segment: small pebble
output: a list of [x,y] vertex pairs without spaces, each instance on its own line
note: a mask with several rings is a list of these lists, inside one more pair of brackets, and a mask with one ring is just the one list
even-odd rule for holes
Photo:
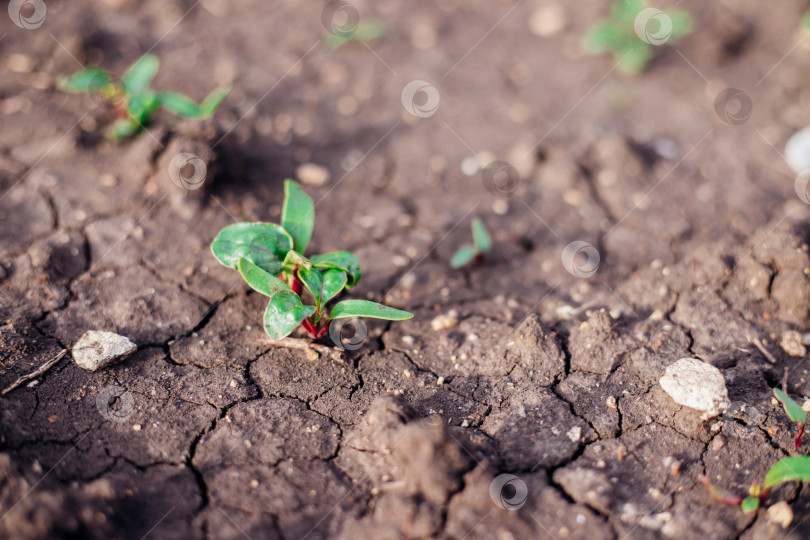
[[440,331],[455,327],[458,323],[458,314],[455,309],[448,312],[448,313],[436,316],[431,322],[431,326],[434,331]]
[[784,157],[790,167],[798,174],[810,169],[810,128],[804,128],[790,137],[785,146]]
[[567,21],[565,12],[561,6],[557,4],[551,4],[537,9],[532,13],[529,19],[529,27],[531,32],[535,35],[542,37],[550,37],[555,35],[564,29]]
[[616,398],[613,396],[609,396],[606,400],[606,405],[611,408],[616,408],[617,406]]
[[582,431],[581,427],[575,426],[570,429],[566,434],[569,439],[573,442],[578,442],[581,437]]
[[666,368],[665,373],[659,381],[662,388],[677,404],[697,410],[702,411],[704,419],[719,415],[723,411],[727,409],[729,405],[728,395],[723,375],[718,368],[695,358],[682,358]]
[[788,527],[793,521],[793,512],[789,504],[784,501],[780,501],[768,508],[767,513],[768,520],[773,523],[779,525],[784,529]]
[[138,432],[141,430],[142,426],[140,424],[136,424],[132,426],[132,430],[136,432]]
[[804,357],[807,353],[807,348],[803,345],[801,334],[797,331],[784,331],[781,337],[780,346],[787,354],[793,357]]
[[725,445],[725,438],[721,436],[716,436],[712,441],[710,445],[710,450],[713,451],[718,451],[724,447]]
[[72,355],[77,365],[81,368],[90,371],[96,371],[121,361],[137,350],[137,346],[125,337],[112,332],[89,330],[83,334],[73,347]]
[[296,171],[296,176],[301,183],[312,186],[321,186],[327,183],[330,178],[330,173],[325,167],[312,163],[306,163],[299,166]]

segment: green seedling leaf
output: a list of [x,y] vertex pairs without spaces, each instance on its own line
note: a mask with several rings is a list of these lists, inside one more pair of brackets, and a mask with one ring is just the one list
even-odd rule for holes
[[687,12],[681,11],[673,11],[668,13],[672,23],[672,28],[671,39],[677,39],[691,33],[693,26],[693,22],[691,17]]
[[474,259],[477,254],[475,248],[469,245],[464,245],[456,251],[452,258],[450,263],[452,268],[457,269],[466,265]]
[[246,282],[256,291],[270,298],[269,302],[264,315],[264,324],[266,332],[272,339],[281,339],[287,336],[306,318],[312,315],[315,311],[315,306],[305,306],[298,295],[293,292],[284,282],[242,257],[238,263],[238,270]]
[[282,209],[281,224],[293,238],[295,249],[301,253],[305,252],[311,238],[314,226],[314,204],[312,198],[302,191],[298,183],[288,179],[284,183],[284,190],[285,196]]
[[338,269],[328,269],[323,272],[323,288],[321,301],[323,306],[340,293],[346,286],[347,282],[347,276],[345,271]]
[[150,53],[139,58],[127,71],[122,78],[122,82],[125,89],[130,95],[135,96],[146,91],[159,68],[159,59]]
[[619,45],[624,38],[624,33],[621,27],[615,21],[607,20],[596,25],[587,32],[583,40],[583,47],[586,52],[593,53],[599,53],[611,50]]
[[758,509],[760,505],[760,498],[756,497],[747,497],[741,501],[741,509],[746,513],[754,511]]
[[292,248],[293,241],[289,234],[279,225],[268,223],[238,223],[224,228],[217,236],[212,243],[212,252],[219,262],[228,267],[236,269],[241,257],[245,257],[265,271],[275,275],[282,271],[282,262]]
[[325,45],[330,49],[335,50],[347,43],[352,42],[367,42],[381,37],[385,35],[387,31],[386,26],[381,21],[374,19],[360,21],[352,32],[344,35],[341,33],[326,33],[324,39]]
[[310,259],[314,267],[328,269],[333,268],[343,270],[347,273],[347,283],[346,287],[350,289],[359,281],[361,277],[360,262],[355,255],[347,251],[338,251],[314,256]]
[[114,84],[111,76],[106,70],[95,67],[89,67],[70,76],[66,77],[60,77],[57,81],[57,89],[67,92],[74,93],[85,93],[100,92],[109,88]]
[[810,11],[807,11],[803,16],[801,21],[801,25],[804,30],[809,31],[810,31]]
[[141,125],[139,123],[128,118],[119,118],[111,125],[107,133],[108,137],[115,142],[119,142],[137,133],[141,129]]
[[807,419],[807,415],[800,405],[779,388],[774,388],[773,391],[775,396],[782,404],[789,418],[793,421],[802,423],[806,423]]
[[614,58],[618,63],[617,68],[624,73],[631,75],[639,74],[653,57],[655,53],[652,47],[640,41],[636,42],[628,42],[620,46],[614,50]]
[[320,270],[314,268],[298,267],[298,277],[315,300],[316,308],[320,308],[323,289],[323,275]]
[[330,319],[358,317],[375,318],[389,320],[407,320],[412,318],[413,314],[408,312],[373,302],[364,300],[345,300],[338,303],[334,306],[330,315]]
[[801,455],[788,457],[781,460],[774,464],[768,472],[763,483],[763,496],[772,487],[780,483],[791,481],[810,482],[810,456]]
[[283,270],[290,273],[297,268],[304,268],[308,270],[310,269],[312,265],[311,261],[296,251],[291,250],[286,253],[283,263]]
[[160,105],[181,117],[195,119],[207,119],[211,117],[221,102],[227,96],[231,87],[225,86],[215,90],[199,105],[190,98],[184,95],[172,92],[160,92],[157,97]]
[[778,388],[774,388],[774,393],[776,397],[782,404],[789,418],[798,423],[798,433],[794,443],[796,450],[801,444],[807,419],[807,414],[798,403],[797,403],[784,392]]
[[491,250],[492,242],[490,236],[483,223],[479,218],[474,218],[471,225],[475,249],[480,254],[489,252]]
[[139,94],[131,95],[127,102],[127,111],[131,119],[143,126],[149,123],[152,117],[161,105],[155,92],[147,91]]

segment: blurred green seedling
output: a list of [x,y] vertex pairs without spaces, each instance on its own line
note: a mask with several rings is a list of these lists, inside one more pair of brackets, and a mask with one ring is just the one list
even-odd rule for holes
[[783,406],[787,415],[792,421],[797,422],[798,428],[798,433],[794,441],[795,449],[798,449],[801,444],[807,420],[807,415],[800,405],[779,388],[774,388],[774,393],[776,398]]
[[313,340],[326,334],[331,322],[337,319],[363,317],[390,320],[406,320],[414,317],[411,313],[366,300],[345,300],[337,302],[330,310],[325,306],[345,289],[352,289],[361,278],[360,260],[349,251],[337,251],[308,257],[304,254],[312,236],[314,225],[314,202],[292,179],[284,182],[284,197],[280,224],[248,222],[234,224],[224,228],[213,241],[211,246],[213,254],[220,263],[239,272],[250,287],[269,298],[263,320],[266,333],[272,340],[284,340],[299,326],[303,327]]
[[367,42],[382,37],[386,34],[387,29],[384,23],[377,19],[360,20],[352,30],[327,32],[324,35],[324,44],[328,49],[335,50],[347,43],[354,42]]
[[491,250],[492,244],[491,238],[483,223],[478,217],[472,220],[471,226],[473,241],[472,245],[466,244],[457,250],[451,259],[451,268],[460,268],[468,264],[473,260],[482,261],[485,254]]
[[138,133],[146,126],[161,107],[182,118],[199,119],[210,118],[230,90],[230,86],[221,86],[215,89],[199,104],[186,96],[172,92],[160,92],[150,89],[150,85],[159,68],[159,60],[155,55],[147,54],[139,58],[124,74],[118,81],[109,71],[98,67],[89,67],[69,76],[63,76],[57,79],[56,87],[60,90],[70,93],[99,95],[114,107],[118,117],[108,130],[107,135],[111,140],[119,142]]
[[655,55],[655,47],[667,43],[672,43],[690,32],[692,28],[692,18],[687,12],[670,10],[665,12],[654,8],[647,7],[645,0],[616,0],[612,8],[610,17],[602,20],[589,29],[582,42],[583,49],[590,54],[596,54],[608,52],[612,53],[617,69],[630,75],[640,73]]
[[714,499],[727,504],[740,506],[744,512],[750,512],[759,508],[764,501],[770,489],[780,483],[792,481],[806,482],[810,481],[810,456],[801,455],[784,458],[773,465],[768,472],[762,484],[756,483],[749,488],[748,496],[742,497],[711,484],[705,475],[701,475],[701,481]]

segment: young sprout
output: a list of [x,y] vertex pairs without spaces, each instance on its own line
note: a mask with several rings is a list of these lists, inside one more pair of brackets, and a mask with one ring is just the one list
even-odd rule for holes
[[585,51],[592,54],[611,52],[619,70],[628,74],[639,74],[655,55],[654,47],[665,42],[673,42],[691,31],[692,19],[688,13],[681,11],[669,11],[665,13],[657,10],[646,12],[646,2],[642,0],[616,0],[612,8],[610,17],[602,20],[588,30],[584,37],[582,45]]
[[797,403],[784,392],[778,388],[774,388],[774,395],[782,404],[787,414],[791,421],[797,422],[798,426],[798,433],[795,442],[795,449],[798,449],[801,444],[807,420],[807,414],[798,403]]
[[705,475],[701,475],[701,480],[713,498],[723,503],[740,506],[744,512],[750,512],[759,508],[771,488],[781,483],[791,481],[810,482],[810,456],[801,455],[784,458],[773,465],[766,475],[764,482],[760,485],[756,483],[750,487],[748,496],[744,498],[740,497],[720,488],[713,486]]
[[139,58],[118,81],[109,71],[96,67],[89,67],[69,76],[60,77],[57,81],[56,87],[64,92],[98,94],[113,104],[118,117],[106,133],[111,140],[119,142],[138,133],[144,126],[148,125],[156,112],[162,107],[183,118],[200,119],[210,118],[231,89],[227,86],[221,86],[212,91],[199,105],[184,95],[171,92],[156,92],[148,87],[159,69],[159,61],[156,56],[148,54]]
[[[337,251],[308,257],[304,255],[314,229],[314,206],[312,198],[305,194],[296,182],[285,179],[281,224],[265,223],[238,223],[224,228],[214,240],[211,246],[214,255],[220,263],[239,272],[250,287],[270,298],[264,314],[264,329],[272,340],[285,340],[300,324],[313,340],[323,336],[334,319],[364,317],[391,320],[406,320],[414,317],[411,313],[365,300],[344,300],[336,303],[330,311],[325,306],[346,288],[353,288],[361,278],[360,262],[355,255],[347,251]],[[309,302],[303,302],[304,289]]]
[[385,24],[381,21],[377,19],[360,20],[352,31],[340,32],[327,32],[324,36],[324,43],[326,47],[332,50],[336,50],[345,44],[351,42],[358,42],[362,43],[376,39],[385,35],[387,31]]
[[483,260],[485,254],[491,250],[492,241],[482,221],[478,218],[474,218],[471,225],[473,240],[473,245],[467,244],[458,249],[451,259],[451,264],[452,268],[460,268],[475,260],[479,262]]

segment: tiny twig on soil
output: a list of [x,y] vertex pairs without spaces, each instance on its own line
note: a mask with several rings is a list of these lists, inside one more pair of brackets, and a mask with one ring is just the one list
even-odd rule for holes
[[766,360],[772,364],[776,364],[777,360],[764,346],[757,336],[750,339],[750,343],[754,345],[762,354],[766,359]]
[[280,339],[251,339],[251,341],[262,343],[268,343],[276,346],[304,351],[310,361],[315,361],[321,356],[343,363],[343,354],[341,350],[311,342],[307,340],[287,337]]
[[36,378],[43,374],[59,362],[64,357],[67,352],[67,349],[62,349],[55,357],[44,364],[34,371],[26,375],[22,376],[12,383],[11,385],[4,389],[0,395],[5,395],[29,380]]

